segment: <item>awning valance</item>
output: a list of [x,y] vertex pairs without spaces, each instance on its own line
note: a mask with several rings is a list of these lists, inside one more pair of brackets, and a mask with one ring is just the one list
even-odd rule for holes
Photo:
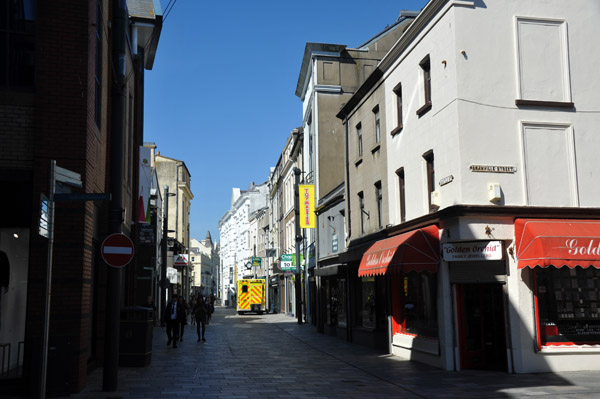
[[586,268],[590,266],[600,268],[600,220],[572,220],[550,219],[516,219],[515,224],[515,242],[517,251],[518,269],[537,266],[544,267],[553,266],[558,267],[567,266],[571,268],[578,266]]
[[382,240],[375,243],[364,253],[359,267],[358,276],[364,276],[383,275],[390,271],[404,272],[413,271],[425,271],[436,272],[439,259],[439,231],[436,225],[432,225],[427,227],[415,230]]

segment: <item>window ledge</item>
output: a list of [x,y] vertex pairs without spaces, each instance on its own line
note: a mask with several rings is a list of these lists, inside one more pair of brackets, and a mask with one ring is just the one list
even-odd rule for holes
[[355,167],[358,167],[363,161],[362,157],[360,158],[357,160],[356,160],[354,164],[355,164]]
[[574,103],[572,102],[545,101],[535,100],[530,100],[516,99],[514,103],[518,106],[531,106],[544,107],[567,108],[574,108]]
[[391,136],[394,136],[402,131],[403,127],[402,123],[401,125],[400,125],[392,130],[390,133]]
[[572,344],[558,345],[544,345],[538,353],[545,354],[560,354],[571,353],[569,354],[578,353],[600,353],[600,345],[595,345],[587,344],[589,345],[577,344]]
[[381,146],[382,145],[378,144],[371,149],[371,153],[373,154],[378,151],[380,150]]
[[407,349],[414,350],[431,354],[436,355],[440,354],[439,346],[439,342],[437,339],[425,338],[420,338],[419,336],[410,334],[402,333],[396,333],[393,337],[393,345]]
[[416,111],[416,114],[420,117],[430,110],[432,107],[432,103],[431,101],[427,101],[423,106]]

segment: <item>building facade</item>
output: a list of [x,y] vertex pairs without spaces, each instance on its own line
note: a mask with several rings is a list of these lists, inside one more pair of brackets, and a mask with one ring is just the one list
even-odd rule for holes
[[[162,24],[162,12],[158,3],[150,0],[126,1],[128,9],[119,14],[107,0],[82,1],[57,4],[32,0],[2,2],[0,31],[3,66],[0,70],[0,123],[3,143],[0,150],[0,181],[12,191],[0,199],[4,213],[0,225],[0,258],[2,266],[0,296],[0,342],[7,343],[12,354],[7,375],[9,380],[21,380],[30,393],[40,392],[41,373],[46,372],[46,393],[76,393],[85,387],[88,371],[103,364],[105,347],[107,267],[101,257],[101,243],[114,227],[137,243],[139,238],[135,224],[137,211],[139,148],[143,142],[143,86],[145,70],[152,68]],[[123,196],[113,195],[113,205],[106,201],[51,201],[51,162],[73,173],[82,184],[57,184],[57,192],[68,194],[107,194],[114,186],[122,188]],[[122,271],[121,305],[133,304],[137,265],[135,261]],[[42,367],[42,338],[45,334],[45,310],[47,302],[47,278],[50,274],[52,293],[48,327],[49,345],[53,348],[46,371]],[[123,76],[112,74],[111,51],[120,47],[123,52]],[[122,36],[108,29],[109,15],[121,15]],[[54,225],[48,225],[48,209],[54,209]],[[115,148],[117,134],[124,140]],[[120,210],[114,215],[108,215],[111,208]],[[53,256],[49,262],[49,245]],[[149,40],[136,42],[135,37]],[[124,101],[117,105],[116,96]]]
[[[589,37],[598,37],[598,27],[588,19],[600,11],[586,2],[574,4],[511,1],[487,3],[431,0],[377,67],[373,76],[338,114],[346,122],[348,157],[347,199],[348,247],[345,260],[361,291],[348,311],[374,320],[374,329],[387,331],[375,338],[380,345],[387,345],[391,353],[451,370],[488,369],[519,373],[597,369],[600,337],[597,332],[600,257],[596,249],[600,224],[596,181],[600,170],[592,159],[600,144],[594,133],[598,123],[598,97],[591,94],[600,83],[592,71],[597,54],[589,55]],[[360,151],[359,126],[374,126],[373,104],[384,102],[379,108],[385,142],[386,168],[382,173],[353,174]],[[389,224],[373,232],[373,216],[384,206]],[[360,300],[369,305],[375,301],[374,311],[367,314]],[[376,132],[371,129],[362,136],[376,137]]]

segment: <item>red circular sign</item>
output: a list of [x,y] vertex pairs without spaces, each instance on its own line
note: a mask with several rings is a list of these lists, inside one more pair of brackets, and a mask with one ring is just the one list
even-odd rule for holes
[[103,259],[109,266],[118,267],[122,267],[128,264],[132,259],[134,255],[134,245],[130,238],[121,233],[115,233],[110,235],[102,242],[101,253]]

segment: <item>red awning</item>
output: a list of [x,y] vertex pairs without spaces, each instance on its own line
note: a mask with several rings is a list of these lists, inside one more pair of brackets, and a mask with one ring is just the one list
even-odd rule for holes
[[553,266],[558,267],[567,266],[571,268],[578,266],[586,268],[590,266],[600,268],[600,220],[518,219],[515,222],[515,236],[518,264],[519,269],[538,266],[544,267]]
[[433,225],[425,228],[419,229],[396,236],[381,240],[375,243],[367,250],[363,256],[359,267],[358,276],[385,275],[389,270],[398,271],[426,271],[433,272],[437,271],[437,266],[439,259],[439,231],[437,226]]

